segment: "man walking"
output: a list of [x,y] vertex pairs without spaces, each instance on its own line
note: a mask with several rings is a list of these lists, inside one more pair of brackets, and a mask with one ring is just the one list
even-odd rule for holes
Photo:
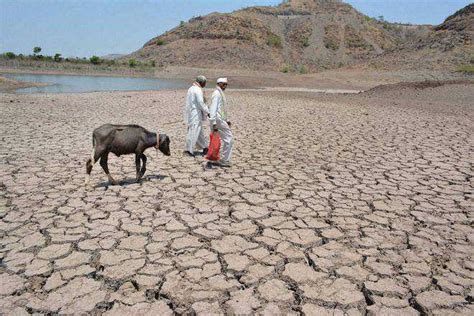
[[212,95],[212,102],[210,108],[210,122],[212,130],[218,132],[223,142],[222,157],[220,161],[220,165],[224,167],[230,167],[231,165],[230,161],[232,153],[233,145],[233,135],[230,129],[231,123],[228,117],[227,106],[227,102],[226,97],[224,93],[228,84],[227,78],[219,78],[217,81],[217,85],[215,90]]
[[209,143],[202,127],[202,121],[207,118],[209,111],[208,107],[205,103],[203,89],[206,85],[207,78],[203,76],[198,76],[192,86],[188,90],[186,99],[185,118],[188,127],[187,132],[185,150],[187,154],[194,157],[194,151],[196,147],[198,147],[203,150],[203,154],[206,155]]

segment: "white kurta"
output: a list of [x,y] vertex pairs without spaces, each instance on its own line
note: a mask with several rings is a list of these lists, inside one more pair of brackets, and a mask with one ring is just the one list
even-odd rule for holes
[[232,155],[233,143],[233,135],[229,126],[227,122],[229,119],[228,115],[227,108],[228,107],[226,97],[224,93],[225,92],[218,86],[212,95],[212,102],[210,108],[210,118],[211,130],[213,125],[217,125],[217,128],[221,138],[223,145],[222,151],[221,160],[228,162],[230,161]]
[[203,89],[196,83],[188,89],[186,100],[185,121],[188,126],[185,149],[191,153],[194,153],[196,145],[201,149],[207,148],[209,144],[208,138],[206,136],[202,127],[202,122],[210,111],[204,101]]

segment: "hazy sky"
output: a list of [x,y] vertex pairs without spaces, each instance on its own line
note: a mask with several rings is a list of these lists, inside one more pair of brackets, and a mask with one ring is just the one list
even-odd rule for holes
[[[244,7],[258,5],[276,5],[282,0],[0,0],[0,52],[12,51],[16,53],[31,54],[34,46],[43,47],[43,53],[49,55],[60,52],[64,56],[73,56],[88,57],[94,55],[100,56],[112,53],[128,53],[138,49],[150,39],[177,25],[181,20],[186,21],[192,17],[217,11],[228,12]],[[472,0],[345,0],[358,10],[371,17],[383,15],[387,21],[420,24],[439,24],[449,15],[469,4]]]

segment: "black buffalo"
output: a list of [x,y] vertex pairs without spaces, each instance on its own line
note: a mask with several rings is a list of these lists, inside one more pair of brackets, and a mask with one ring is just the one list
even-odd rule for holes
[[[118,125],[106,124],[101,126],[93,131],[93,150],[90,158],[86,164],[86,173],[87,171],[86,183],[88,183],[91,171],[94,164],[100,159],[100,164],[107,175],[110,182],[113,184],[117,183],[110,174],[108,167],[108,155],[110,152],[118,156],[129,154],[135,154],[136,174],[136,180],[139,181],[143,176],[146,170],[146,163],[147,159],[143,152],[148,148],[154,147],[165,155],[170,157],[170,140],[167,135],[161,134],[157,138],[157,134],[149,131],[142,127],[137,125]],[[140,161],[144,162],[140,169]]]

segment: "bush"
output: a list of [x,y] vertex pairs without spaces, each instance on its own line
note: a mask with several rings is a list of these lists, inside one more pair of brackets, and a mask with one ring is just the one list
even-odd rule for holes
[[156,65],[156,63],[153,59],[151,62],[151,67],[155,67]]
[[161,46],[165,44],[165,41],[161,39],[158,39],[156,43],[158,46]]
[[281,72],[282,71],[284,73],[289,73],[291,69],[290,70],[290,66],[286,65],[282,68]]
[[329,38],[325,38],[324,40],[324,44],[326,48],[331,50],[335,51],[339,49],[339,44],[333,39]]
[[456,70],[456,72],[460,72],[466,74],[473,75],[474,73],[474,64],[465,64],[463,65],[459,65]]
[[137,66],[137,61],[134,59],[129,59],[129,66],[132,68],[136,66]]
[[5,55],[8,59],[13,59],[17,56],[12,52],[6,52]]
[[62,58],[60,53],[56,53],[54,56],[54,61],[56,62],[60,62],[64,59]]
[[309,39],[310,38],[304,38],[302,43],[303,45],[303,47],[308,47],[310,46]]
[[267,45],[274,47],[278,47],[278,48],[282,47],[282,42],[280,37],[276,35],[272,35],[268,37],[267,41]]
[[298,72],[301,74],[307,74],[308,72],[308,70],[306,66],[304,65],[300,65],[298,68]]
[[95,56],[92,56],[89,60],[92,64],[96,65],[101,63],[102,62],[100,58],[99,57],[94,55]]

